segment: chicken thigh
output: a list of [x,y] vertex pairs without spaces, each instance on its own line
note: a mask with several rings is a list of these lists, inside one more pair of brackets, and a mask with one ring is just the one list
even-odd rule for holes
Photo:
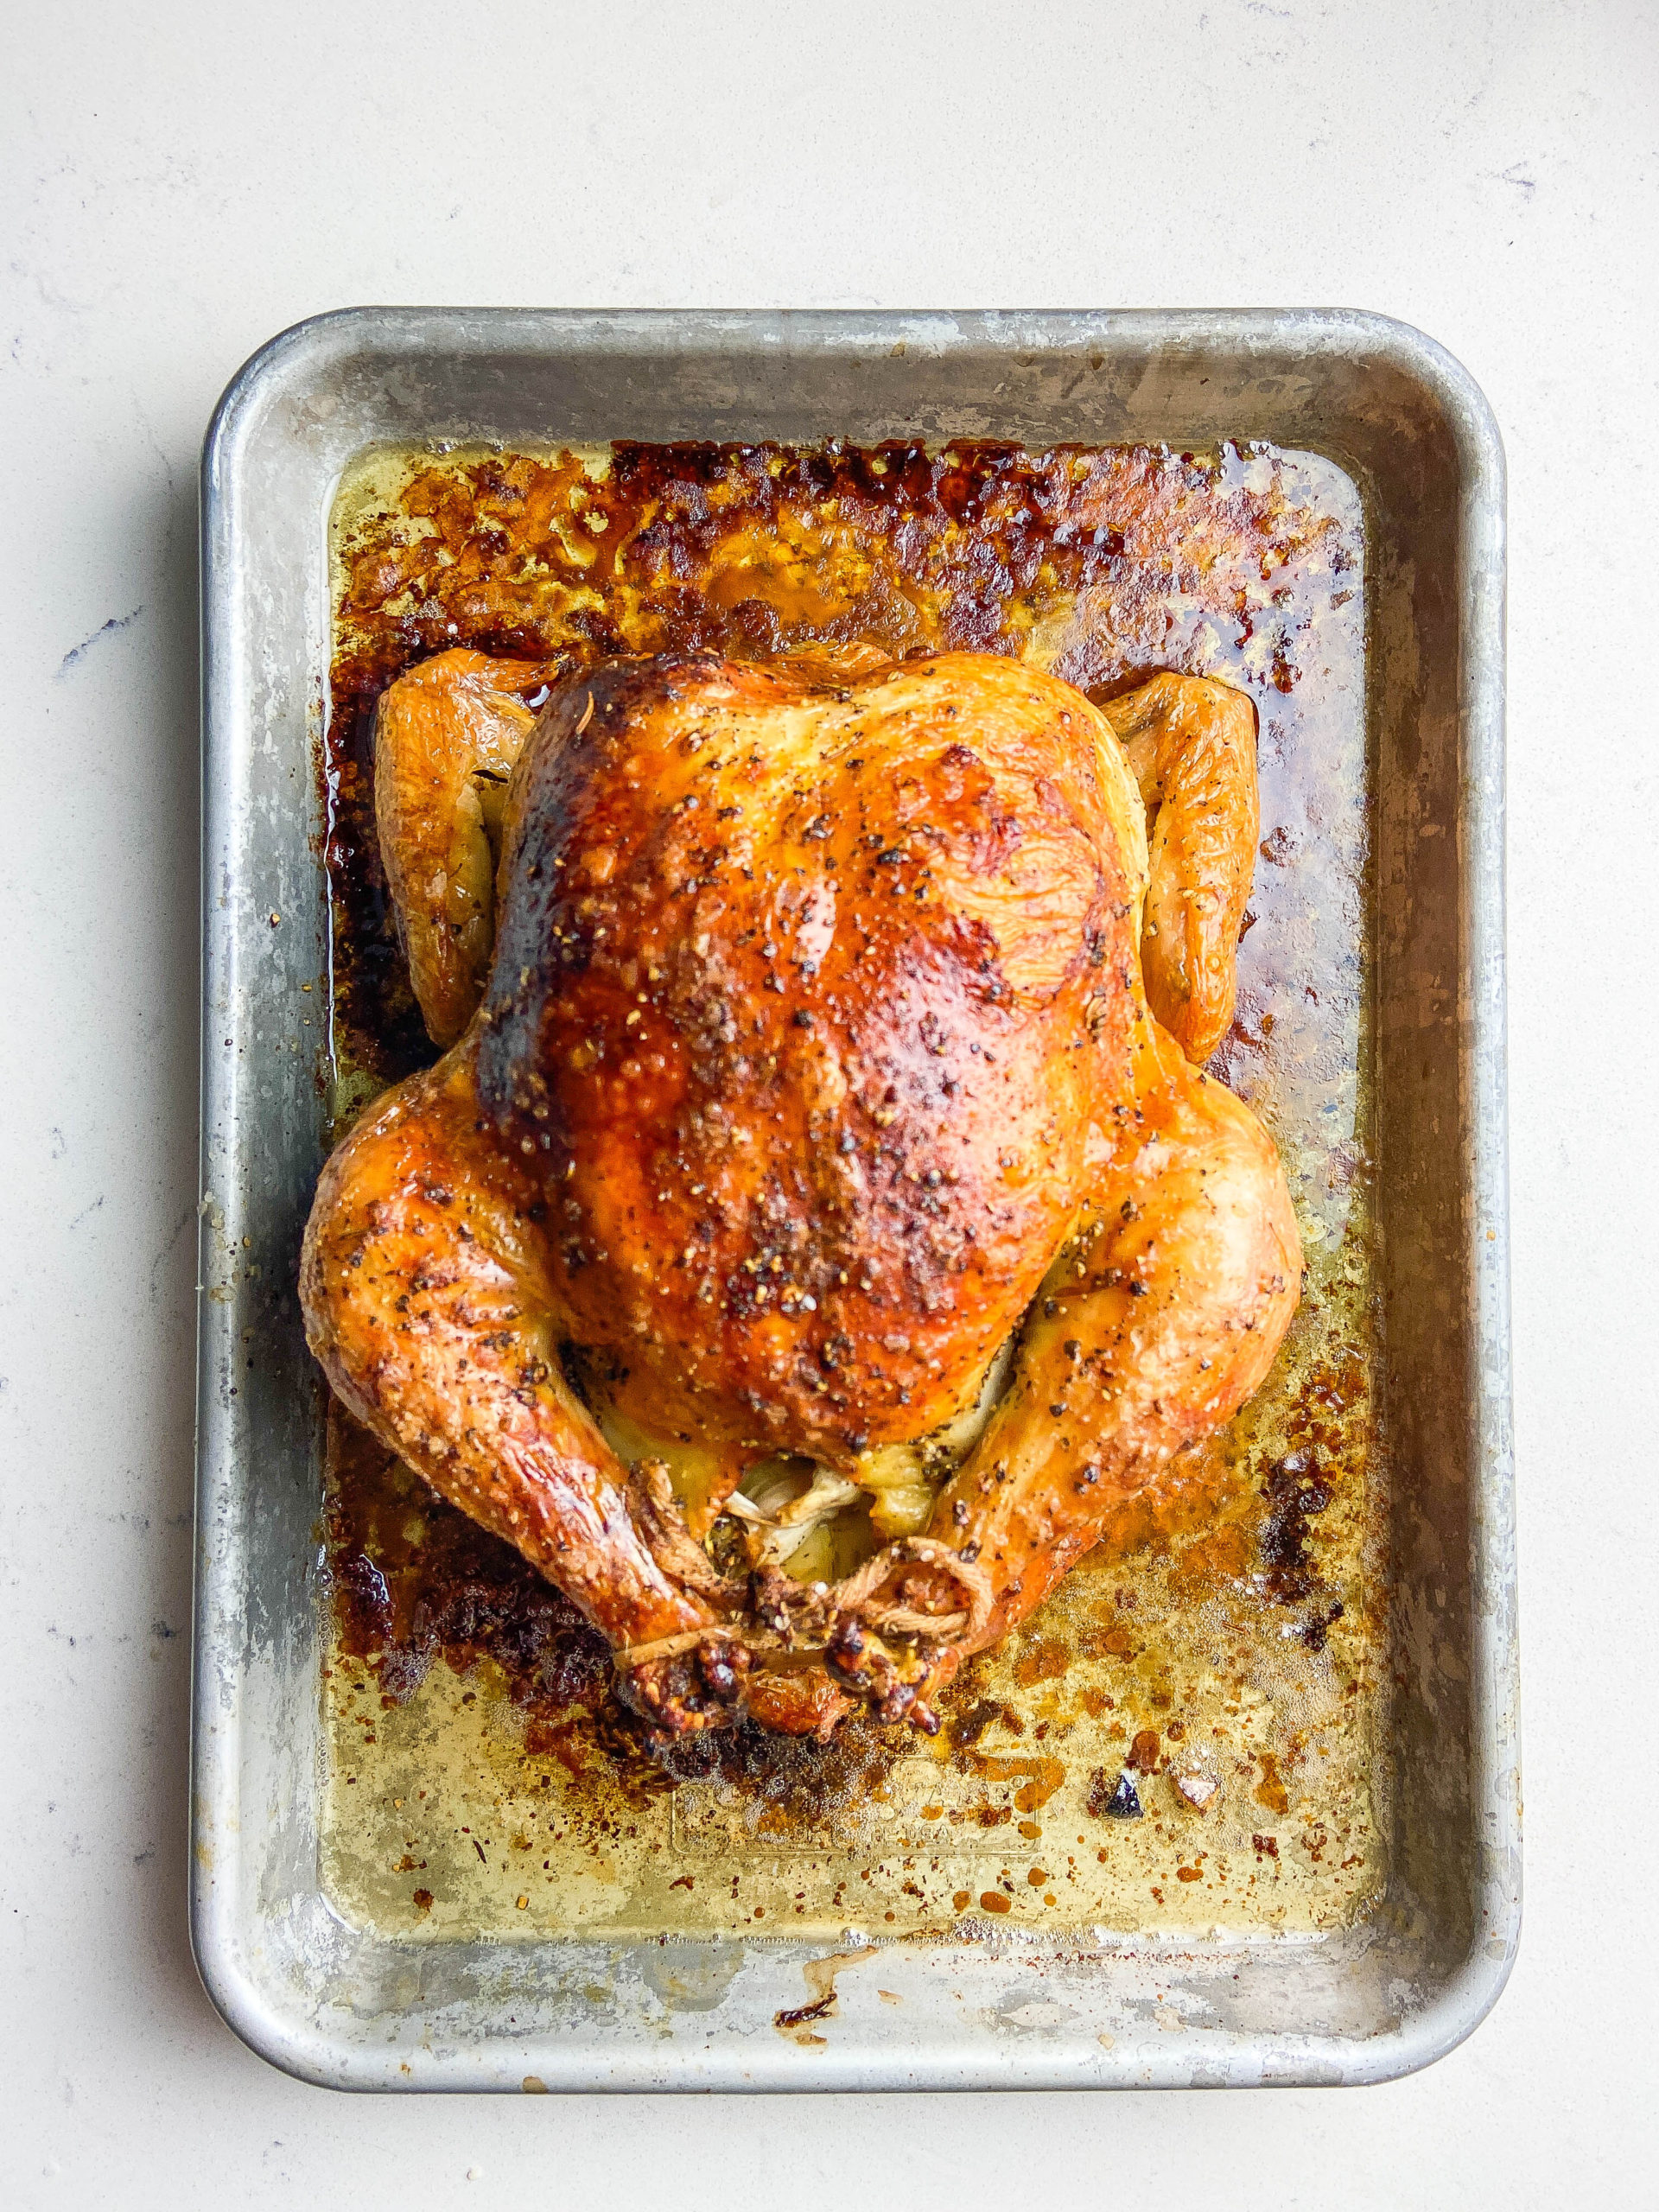
[[[1230,1016],[1233,949],[1256,828],[1250,705],[1217,684],[1096,708],[1062,682],[1001,658],[962,654],[889,666],[830,652],[766,667],[700,658],[603,663],[557,681],[532,728],[524,695],[557,672],[452,652],[403,678],[383,703],[377,766],[383,847],[423,1009],[446,1057],[379,1101],[327,1163],[307,1233],[301,1282],[310,1341],[343,1402],[446,1497],[524,1552],[603,1630],[632,1702],[671,1732],[717,1725],[745,1708],[769,1726],[826,1734],[856,1700],[931,1728],[933,1697],[966,1655],[1004,1636],[1094,1540],[1110,1509],[1239,1407],[1263,1379],[1298,1299],[1301,1254],[1274,1147],[1244,1106],[1190,1064]],[[817,1574],[794,1533],[840,1517],[855,1540]],[[479,798],[516,752],[504,814]]]

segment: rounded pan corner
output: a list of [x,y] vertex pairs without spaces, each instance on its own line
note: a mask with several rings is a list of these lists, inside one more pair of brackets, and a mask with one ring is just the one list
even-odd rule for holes
[[1451,350],[1419,327],[1402,320],[1370,309],[1329,310],[1331,322],[1350,347],[1384,363],[1416,385],[1445,419],[1478,477],[1485,479],[1485,489],[1501,496],[1507,478],[1503,441],[1494,409],[1478,381]]
[[232,375],[214,406],[202,443],[202,480],[206,486],[222,480],[226,455],[264,409],[351,351],[355,338],[372,321],[412,312],[360,305],[319,312],[287,327],[261,345]]
[[337,2053],[315,2032],[285,2020],[269,1992],[261,1983],[215,1902],[211,1882],[204,1883],[198,1868],[193,1867],[188,1918],[192,1959],[208,2003],[231,2033],[257,2056],[285,2075],[312,2087],[345,2092],[359,2086],[343,2076]]
[[1488,2018],[1507,1986],[1518,1955],[1522,1918],[1519,1891],[1512,1896],[1503,1920],[1474,1942],[1463,1961],[1427,2001],[1398,2030],[1366,2050],[1363,2062],[1347,2078],[1357,2086],[1378,2086],[1409,2077],[1443,2059],[1468,2040]]

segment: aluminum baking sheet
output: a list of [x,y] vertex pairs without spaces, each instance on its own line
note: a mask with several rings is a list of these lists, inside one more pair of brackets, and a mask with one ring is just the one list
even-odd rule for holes
[[[194,1929],[204,1980],[237,2031],[279,2064],[338,2085],[485,2088],[1048,2086],[1376,2079],[1421,2064],[1468,2031],[1502,1987],[1518,1926],[1518,1836],[1502,1073],[1502,460],[1484,402],[1443,353],[1402,327],[1354,315],[970,316],[580,315],[361,310],[303,326],[266,348],[226,393],[206,453],[203,1229]],[[1348,1359],[1340,1397],[1358,1465],[1326,1554],[1344,1600],[1327,1643],[1190,1603],[1215,1514],[1151,1546],[1127,1529],[980,1674],[973,1749],[884,1754],[827,1817],[718,1777],[607,1806],[518,1726],[509,1700],[441,1667],[396,1705],[334,1648],[319,1539],[324,1458],[321,1395],[298,1330],[293,1265],[328,1111],[328,927],[317,757],[331,645],[330,524],[416,451],[594,448],[613,438],[824,439],[1148,444],[1224,454],[1240,476],[1275,467],[1341,559],[1300,658],[1318,666],[1294,738],[1320,760],[1314,823],[1265,803],[1280,907],[1246,944],[1244,1005],[1293,1033],[1226,1071],[1271,1118],[1289,1158],[1313,1267],[1279,1413],[1321,1371],[1318,1330],[1335,1319]],[[1127,1758],[1130,1725],[1163,1716],[1165,1765],[1141,1823],[1102,1822],[1099,1784]],[[1287,995],[1295,901],[1328,952],[1347,983],[1310,1007]],[[1181,660],[1270,682],[1247,660],[1252,620],[1209,632],[1192,606]],[[1220,1800],[1196,1825],[1169,1793],[1178,1769],[1224,1767]],[[1276,1402],[1264,1399],[1229,1443],[1233,1466],[1271,1450]]]

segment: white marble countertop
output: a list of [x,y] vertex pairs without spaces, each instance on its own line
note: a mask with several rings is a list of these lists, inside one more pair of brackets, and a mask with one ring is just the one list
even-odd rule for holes
[[[3,933],[21,956],[4,1042],[6,1270],[0,1279],[0,1560],[12,1713],[0,1860],[0,2199],[15,2207],[478,2203],[519,2191],[591,2212],[658,2194],[679,2206],[1036,2202],[1052,2212],[1176,2186],[1189,2202],[1370,2207],[1637,2202],[1652,2188],[1656,1895],[1646,1849],[1659,1820],[1651,1503],[1659,1402],[1653,1110],[1658,723],[1649,686],[1659,334],[1659,19],[1645,2],[1214,0],[1199,6],[795,3],[369,9],[349,0],[258,10],[93,4],[13,15],[0,99],[9,662]],[[196,454],[216,395],[257,343],[305,314],[363,300],[582,305],[1351,305],[1398,315],[1444,341],[1484,385],[1504,430],[1510,469],[1510,922],[1516,1358],[1528,1770],[1527,1927],[1511,1986],[1472,2041],[1421,2076],[1365,2092],[865,2100],[348,2100],[296,2085],[245,2051],[211,2012],[191,1966],[184,1916],[196,1148]]]

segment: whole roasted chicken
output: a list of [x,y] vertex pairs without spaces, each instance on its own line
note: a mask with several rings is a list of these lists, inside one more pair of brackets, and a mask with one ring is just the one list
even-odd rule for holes
[[1264,1378],[1299,1298],[1300,1245],[1278,1156],[1251,1112],[1200,1067],[1230,1020],[1235,952],[1257,836],[1253,708],[1222,684],[1164,675],[1102,711],[1065,683],[1007,658],[961,653],[894,664],[854,648],[747,665],[702,656],[544,666],[451,652],[414,669],[385,696],[377,731],[377,803],[382,850],[417,996],[442,1058],[381,1097],[326,1164],[305,1240],[302,1289],[310,1342],[344,1404],[447,1498],[520,1549],[611,1641],[625,1695],[663,1732],[700,1730],[747,1712],[771,1728],[827,1735],[855,1702],[931,1729],[937,1694],[966,1656],[1001,1638],[1093,1543],[1111,1509],[1234,1413]]

